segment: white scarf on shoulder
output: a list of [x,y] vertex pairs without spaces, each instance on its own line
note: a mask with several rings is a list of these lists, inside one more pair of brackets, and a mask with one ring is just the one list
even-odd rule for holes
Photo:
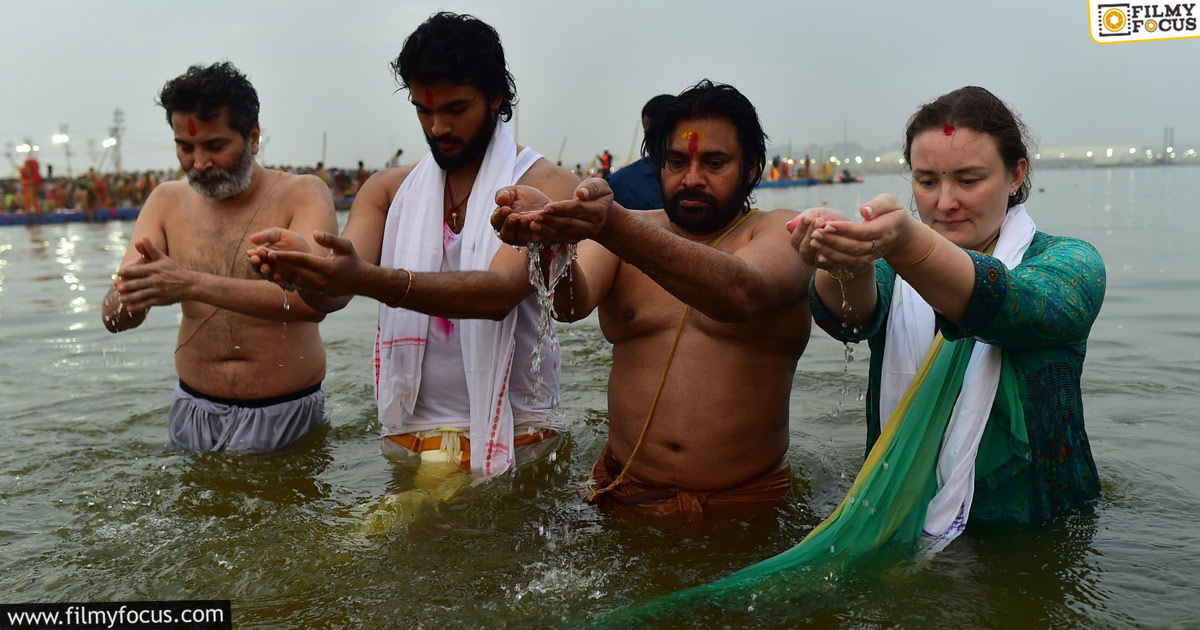
[[[500,475],[513,465],[513,413],[508,394],[509,374],[516,345],[514,335],[518,314],[515,308],[502,320],[462,319],[460,326],[463,357],[470,408],[471,470],[489,476]],[[387,213],[380,265],[386,268],[403,268],[415,272],[439,272],[443,255],[443,196],[445,188],[445,173],[428,153],[403,182]],[[420,387],[422,365],[430,318],[426,314],[381,304],[375,349],[376,395],[380,419],[403,411],[412,414]],[[461,270],[487,270],[502,243],[490,225],[496,190],[516,183],[535,159],[518,160],[515,140],[504,122],[498,120],[467,205],[462,233]]]
[[[1001,349],[977,341],[968,364],[961,389],[944,436],[937,464],[938,491],[928,506],[921,546],[932,553],[942,549],[965,529],[973,498],[975,458],[997,391],[1002,358]],[[897,274],[889,315],[881,375],[880,410],[881,430],[909,386],[936,334],[934,311],[909,284]],[[1020,263],[1036,232],[1036,227],[1022,203],[1008,210],[992,255],[1011,269]]]

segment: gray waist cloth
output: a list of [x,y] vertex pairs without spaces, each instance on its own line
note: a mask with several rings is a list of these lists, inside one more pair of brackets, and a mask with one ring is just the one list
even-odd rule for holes
[[179,381],[176,386],[170,412],[169,431],[171,444],[177,448],[200,451],[222,451],[226,450],[268,452],[284,448],[324,422],[324,405],[325,397],[320,384],[287,395],[265,399],[243,400],[225,399],[208,396]]

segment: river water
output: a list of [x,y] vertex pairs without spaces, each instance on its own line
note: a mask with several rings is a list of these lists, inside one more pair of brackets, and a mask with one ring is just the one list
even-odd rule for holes
[[[553,460],[439,502],[415,502],[403,524],[382,533],[363,533],[363,515],[384,497],[411,489],[411,478],[380,455],[370,364],[376,305],[360,297],[320,326],[328,349],[328,427],[281,454],[183,454],[166,446],[166,415],[175,378],[172,357],[179,307],[155,308],[141,328],[113,336],[100,323],[99,306],[134,226],[129,222],[0,227],[0,591],[2,603],[202,599],[231,599],[236,627],[302,628],[463,627],[569,627],[602,610],[709,580],[793,546],[840,501],[863,460],[866,347],[847,364],[843,347],[817,330],[795,376],[790,427],[794,488],[789,504],[772,520],[687,524],[624,521],[582,504],[583,479],[603,446],[609,349],[593,317],[558,329],[563,351],[562,400],[570,435]],[[962,537],[926,566],[882,580],[834,587],[805,601],[697,620],[685,614],[668,625],[900,627],[1200,627],[1200,460],[1194,422],[1200,397],[1200,275],[1190,255],[1198,233],[1193,213],[1200,203],[1200,167],[1040,171],[1028,208],[1042,231],[1084,237],[1099,248],[1108,267],[1106,304],[1092,332],[1083,384],[1087,424],[1104,491],[1094,511],[1054,522],[1039,531],[986,533]],[[800,208],[824,204],[849,211],[882,190],[907,198],[907,182],[897,176],[874,176],[861,184],[760,191],[759,206]]]

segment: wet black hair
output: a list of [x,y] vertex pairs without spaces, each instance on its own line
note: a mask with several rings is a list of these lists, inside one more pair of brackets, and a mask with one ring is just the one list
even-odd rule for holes
[[643,155],[649,158],[661,183],[661,173],[665,165],[666,154],[670,146],[672,133],[681,120],[693,118],[724,118],[730,120],[736,129],[742,156],[741,164],[742,190],[748,207],[753,201],[751,193],[761,179],[766,161],[765,145],[768,137],[763,130],[754,105],[732,85],[717,83],[704,79],[683,91],[663,108],[659,115],[654,117],[644,139],[642,149]]
[[167,122],[171,124],[172,114],[178,112],[195,113],[200,120],[207,122],[217,119],[222,108],[228,108],[230,127],[242,134],[243,138],[248,139],[251,131],[258,123],[260,105],[256,91],[245,75],[229,62],[225,61],[206,66],[193,65],[183,74],[167,82],[162,89],[156,102],[165,109]]
[[516,100],[515,80],[508,70],[499,36],[494,28],[471,15],[439,12],[427,19],[405,40],[401,52],[390,65],[402,89],[409,89],[412,83],[433,83],[445,81],[461,85],[471,85],[480,90],[489,101],[498,95],[502,97],[498,112],[500,119],[506,121],[511,118]]
[[672,95],[666,94],[662,94],[652,98],[646,103],[641,111],[641,117],[654,119],[676,98]]
[[1020,160],[1025,159],[1027,165],[1025,178],[1016,192],[1008,198],[1008,208],[1022,203],[1027,199],[1031,186],[1031,162],[1028,149],[1030,143],[1027,128],[1016,113],[1000,99],[984,88],[976,86],[966,86],[947,93],[924,105],[909,119],[905,135],[904,156],[906,167],[911,170],[911,148],[915,136],[932,129],[944,129],[947,124],[957,128],[966,128],[992,136],[996,143],[1003,162],[1010,173],[1015,172]]

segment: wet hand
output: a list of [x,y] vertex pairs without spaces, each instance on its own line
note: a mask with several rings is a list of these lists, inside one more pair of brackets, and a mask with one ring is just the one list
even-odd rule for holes
[[311,248],[308,242],[299,233],[278,227],[254,233],[250,237],[250,242],[258,246],[247,251],[247,255],[253,268],[259,273],[268,279],[272,279],[273,274],[268,261],[268,253],[273,250],[278,251],[291,251],[305,253],[311,253]]
[[315,243],[330,250],[328,255],[320,256],[306,252],[267,248],[262,254],[265,258],[261,265],[270,280],[288,290],[296,289],[311,294],[331,296],[355,294],[356,284],[361,275],[360,270],[363,263],[350,240],[322,231],[314,231]]
[[146,309],[152,306],[174,304],[188,299],[188,293],[193,284],[195,272],[183,268],[155,246],[147,236],[140,241],[134,243],[134,247],[141,255],[141,259],[125,266],[118,270],[117,279],[114,284],[124,308],[132,312]]
[[530,228],[534,218],[550,200],[543,192],[533,187],[522,185],[503,187],[496,192],[495,200],[497,207],[491,216],[491,225],[503,242],[513,245],[522,246],[539,239],[537,234]]
[[590,178],[580,183],[575,191],[574,198],[550,203],[546,205],[542,212],[532,218],[531,228],[541,241],[573,243],[588,239],[594,239],[604,230],[610,215],[616,208],[613,199],[613,193],[607,182],[599,178]]
[[813,234],[827,223],[834,221],[848,221],[848,217],[838,211],[828,208],[810,208],[788,222],[785,227],[791,232],[791,244],[800,254],[804,262],[811,267],[818,267],[817,260],[818,252],[814,245]]

